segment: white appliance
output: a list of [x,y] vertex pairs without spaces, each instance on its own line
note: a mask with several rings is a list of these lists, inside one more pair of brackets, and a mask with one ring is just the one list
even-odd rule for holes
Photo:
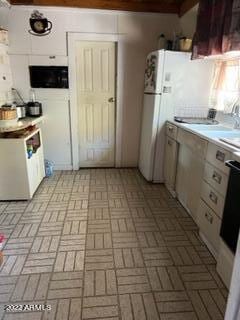
[[145,83],[144,92],[142,121],[141,138],[139,162],[139,168],[146,180],[158,183],[164,182],[163,173],[163,166],[165,139],[164,125],[167,120],[173,120],[176,111],[180,108],[196,108],[207,107],[209,104],[209,95],[210,91],[213,61],[199,60],[191,60],[191,54],[189,53],[160,50],[149,53],[147,57],[145,73]]

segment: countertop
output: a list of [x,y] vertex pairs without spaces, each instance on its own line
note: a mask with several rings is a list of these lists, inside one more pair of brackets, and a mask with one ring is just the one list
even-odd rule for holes
[[9,132],[11,132],[21,130],[26,128],[30,126],[33,126],[43,121],[44,120],[44,116],[40,116],[38,117],[28,117],[18,120],[17,124],[13,126],[9,127],[0,127],[0,133]]
[[[233,129],[227,126],[223,123],[220,123],[216,125],[208,125],[209,129],[210,130],[201,130],[199,129],[203,126],[201,125],[195,125],[183,123],[180,123],[173,120],[168,121],[176,126],[185,130],[189,132],[197,135],[202,138],[223,148],[229,151],[233,154],[233,159],[239,161],[240,161],[240,149],[231,145],[220,140],[220,138],[236,137],[240,137],[240,130],[238,129]],[[223,131],[225,130],[220,130],[221,127],[225,127],[229,129],[230,130]]]

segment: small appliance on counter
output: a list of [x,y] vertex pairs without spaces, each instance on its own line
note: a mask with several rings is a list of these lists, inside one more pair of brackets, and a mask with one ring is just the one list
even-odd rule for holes
[[35,93],[33,89],[31,89],[30,92],[30,102],[28,102],[27,107],[27,115],[31,117],[38,117],[42,115],[42,104],[40,102],[36,101],[35,100]]
[[27,107],[27,115],[31,117],[38,117],[42,115],[42,104],[40,102],[34,101],[30,101],[32,102],[28,102]]
[[25,104],[21,105],[16,105],[16,107],[18,119],[22,119],[26,117],[26,109],[27,105]]
[[12,88],[12,93],[16,95],[16,96],[20,101],[20,105],[17,101],[15,104],[15,105],[17,112],[18,119],[21,119],[26,117],[26,111],[27,105],[24,101],[18,90],[14,88]]

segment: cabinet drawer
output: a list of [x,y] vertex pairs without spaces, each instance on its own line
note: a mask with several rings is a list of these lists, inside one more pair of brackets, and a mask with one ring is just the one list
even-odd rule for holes
[[68,60],[67,56],[49,55],[30,55],[29,58],[29,65],[50,66],[67,66],[68,64]]
[[197,155],[201,158],[205,158],[207,149],[208,142],[200,137],[185,130],[181,129],[178,130],[178,134],[177,141],[181,144],[183,144],[187,146]]
[[227,188],[228,182],[228,175],[223,173],[213,166],[207,162],[205,164],[204,174],[204,178],[208,184],[209,184],[215,188],[221,195],[225,196]]
[[178,127],[168,122],[166,124],[166,135],[175,140],[177,139],[177,137]]
[[223,211],[224,207],[224,203],[225,201],[224,197],[217,192],[217,191],[204,181],[203,180],[202,191],[202,198],[208,205],[218,216],[218,217],[222,218]]
[[207,158],[206,156],[207,161],[227,174],[229,173],[229,171],[228,167],[225,166],[225,161],[230,160],[231,160],[231,153],[228,151],[218,146],[211,143],[209,143],[207,153]]
[[213,247],[217,253],[219,249],[220,237],[220,233],[221,221],[217,215],[201,200],[200,203],[198,213],[198,225],[200,229],[200,231],[204,234],[206,238]]

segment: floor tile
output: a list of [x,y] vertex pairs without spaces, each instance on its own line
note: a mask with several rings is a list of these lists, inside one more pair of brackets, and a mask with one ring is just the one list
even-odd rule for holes
[[[118,320],[223,320],[228,292],[216,271],[216,262],[198,235],[198,228],[192,219],[182,207],[168,192],[163,185],[147,183],[136,169],[116,169],[82,169],[78,171],[56,171],[52,177],[44,179],[31,201],[0,202],[0,233],[4,233],[6,239],[4,245],[4,262],[0,269],[0,319],[13,320],[95,320],[99,319]],[[18,312],[3,312],[6,304],[36,305],[47,306],[52,309]]]

